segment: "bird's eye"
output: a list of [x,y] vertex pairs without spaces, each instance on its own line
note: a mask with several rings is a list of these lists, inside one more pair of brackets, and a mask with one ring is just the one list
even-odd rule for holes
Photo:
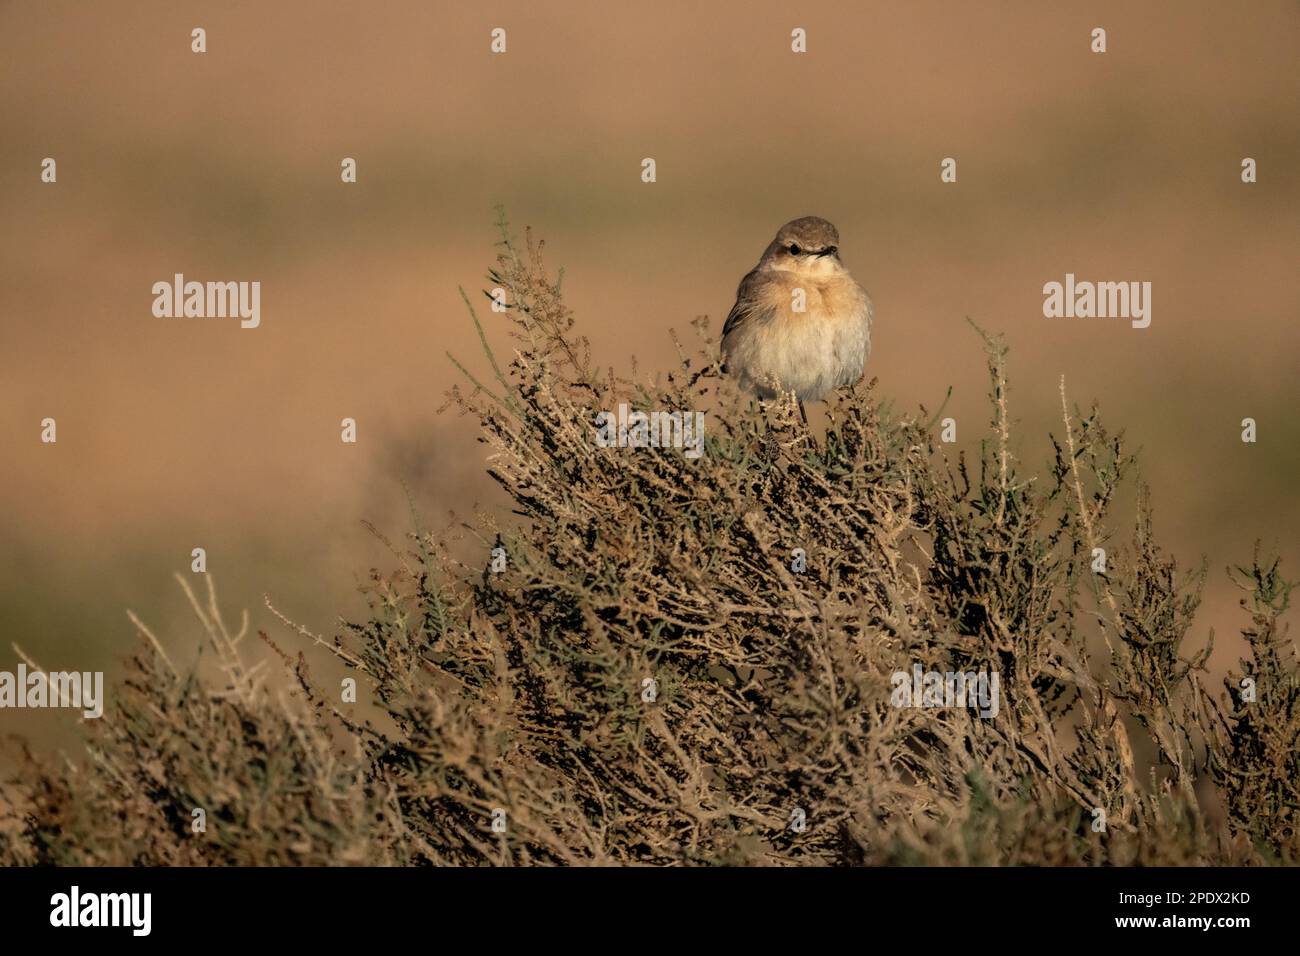
[[833,256],[837,254],[838,250],[837,246],[832,245],[825,250],[825,254]]
[[788,248],[789,253],[792,255],[800,255],[801,251],[800,247],[796,244],[791,244]]

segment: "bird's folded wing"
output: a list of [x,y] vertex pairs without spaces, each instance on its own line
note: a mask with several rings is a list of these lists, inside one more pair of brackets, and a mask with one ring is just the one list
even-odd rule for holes
[[755,270],[746,275],[739,286],[736,300],[723,326],[723,339],[740,326],[771,310],[770,304],[764,302],[761,294],[766,283],[759,272]]

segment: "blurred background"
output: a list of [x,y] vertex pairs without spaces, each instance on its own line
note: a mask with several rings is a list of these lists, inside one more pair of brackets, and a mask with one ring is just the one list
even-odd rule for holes
[[[115,670],[136,641],[124,609],[133,608],[185,660],[199,637],[172,572],[189,573],[191,549],[203,546],[224,603],[295,646],[261,605],[261,595],[323,635],[365,612],[356,581],[395,561],[360,523],[369,519],[396,540],[411,527],[403,480],[428,526],[496,504],[469,422],[437,410],[457,375],[446,350],[477,370],[485,365],[457,287],[478,298],[495,253],[494,204],[547,239],[549,264],[566,267],[565,293],[602,366],[666,369],[674,354],[668,333],[707,313],[717,334],[740,279],[786,219],[816,213],[840,226],[843,259],[876,302],[872,374],[901,409],[937,408],[950,385],[961,446],[973,448],[987,423],[983,358],[966,316],[1008,336],[1012,411],[1025,428],[1021,454],[1036,469],[1050,456],[1049,428],[1060,434],[1058,380],[1141,447],[1160,541],[1193,566],[1205,555],[1211,571],[1196,640],[1217,629],[1216,670],[1236,661],[1242,617],[1223,567],[1248,560],[1256,537],[1278,550],[1296,576],[1300,431],[1297,421],[1300,101],[1300,9],[1294,1],[1047,4],[683,2],[92,3],[0,1],[0,485],[0,670],[15,669],[14,641],[49,669]],[[1070,272],[1080,279],[1152,281],[1152,326],[1138,331],[1122,320],[1044,319],[1042,285]],[[262,282],[262,324],[154,318],[152,284],[180,272],[188,279]],[[2,711],[0,732],[20,730],[51,746],[75,731],[75,713]],[[509,349],[499,318],[482,309],[494,346]],[[358,444],[339,442],[341,418],[358,420]],[[492,28],[507,30],[507,54],[488,53]],[[58,444],[40,443],[42,418],[58,420]],[[357,159],[358,183],[340,183],[342,158]],[[940,183],[942,158],[957,159],[958,183]],[[1259,443],[1242,444],[1240,421],[1257,419]],[[1242,158],[1258,161],[1258,184],[1240,182]],[[1108,53],[1090,52],[1090,30],[1106,28]],[[57,159],[58,184],[40,182],[43,158]],[[793,28],[807,30],[807,55],[790,52]],[[192,28],[207,30],[207,53],[190,52]],[[642,158],[656,159],[658,182],[641,183]]]

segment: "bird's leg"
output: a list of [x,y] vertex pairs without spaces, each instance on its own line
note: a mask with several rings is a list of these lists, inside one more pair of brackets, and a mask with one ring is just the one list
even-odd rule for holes
[[797,399],[798,405],[804,425],[808,427],[808,420],[802,399]]

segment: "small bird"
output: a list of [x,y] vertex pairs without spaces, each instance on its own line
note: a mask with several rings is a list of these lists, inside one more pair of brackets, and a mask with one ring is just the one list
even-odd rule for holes
[[873,307],[867,293],[845,269],[839,256],[837,227],[821,217],[806,216],[784,224],[764,252],[757,266],[740,281],[736,301],[724,324],[721,348],[725,371],[736,376],[743,387],[753,389],[763,400],[794,391],[803,412],[803,400],[818,401],[836,388],[859,381],[869,354]]

